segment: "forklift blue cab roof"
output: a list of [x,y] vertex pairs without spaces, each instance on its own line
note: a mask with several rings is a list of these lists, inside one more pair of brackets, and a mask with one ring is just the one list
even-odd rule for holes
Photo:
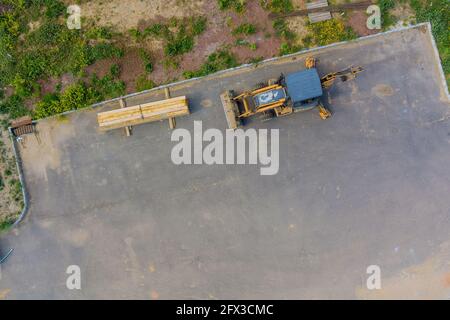
[[316,68],[312,68],[289,74],[285,77],[285,81],[288,94],[294,103],[302,102],[311,99],[319,97],[323,95],[322,85]]

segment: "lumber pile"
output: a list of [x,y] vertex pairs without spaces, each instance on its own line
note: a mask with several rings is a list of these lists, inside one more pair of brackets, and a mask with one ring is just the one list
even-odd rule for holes
[[150,122],[169,119],[189,114],[188,102],[186,96],[179,96],[181,97],[172,98],[138,105],[129,107],[126,107],[115,110],[98,113],[97,118],[100,129],[105,131],[108,130],[132,126]]

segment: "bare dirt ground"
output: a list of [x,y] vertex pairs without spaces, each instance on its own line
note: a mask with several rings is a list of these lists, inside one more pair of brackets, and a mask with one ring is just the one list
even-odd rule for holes
[[136,0],[111,0],[109,1],[95,0],[84,3],[80,5],[83,18],[84,17],[95,20],[98,25],[115,27],[118,31],[125,32],[130,29],[137,27],[140,20],[154,20],[175,17],[188,17],[194,15],[200,15],[205,13],[202,8],[204,4],[210,2],[203,0]]
[[411,299],[439,299],[446,296],[450,287],[450,274],[448,266],[450,259],[450,242],[445,242],[440,245],[437,253],[420,263],[406,268],[402,270],[395,275],[387,278],[383,282],[383,290],[368,290],[362,287],[355,290],[356,296],[360,299],[394,299],[397,297],[408,297]]
[[[269,13],[261,7],[258,0],[251,0],[247,2],[245,11],[239,14],[232,10],[221,11],[216,1],[148,1],[132,0],[125,3],[113,0],[109,2],[95,1],[90,1],[81,5],[82,13],[87,19],[94,20],[97,26],[108,26],[128,37],[126,41],[126,54],[120,61],[113,59],[100,61],[86,69],[89,74],[96,73],[100,76],[107,73],[112,63],[118,63],[122,67],[121,78],[126,84],[127,93],[134,92],[136,88],[134,83],[137,77],[144,73],[143,64],[137,52],[137,47],[144,47],[152,56],[154,69],[149,78],[159,84],[165,83],[180,79],[183,71],[188,70],[194,70],[200,67],[208,55],[220,48],[228,48],[236,57],[239,63],[247,63],[253,58],[268,58],[276,56],[279,51],[281,40],[275,35],[271,20],[267,17]],[[135,28],[142,30],[155,23],[167,23],[171,17],[184,18],[182,17],[206,16],[208,20],[206,30],[197,39],[193,50],[181,56],[178,68],[165,67],[163,63],[164,57],[162,42],[155,39],[147,39],[141,44],[136,44],[128,35],[128,30]],[[242,37],[233,36],[231,30],[243,23],[251,23],[257,27],[257,32],[253,35]],[[256,44],[256,49],[252,49],[248,46],[235,44],[238,38],[243,38],[250,43]],[[297,1],[293,3],[297,7],[303,6],[303,1]],[[298,27],[294,29],[295,33],[301,31]]]
[[[15,187],[9,181],[18,181],[18,174],[16,169],[16,165],[8,130],[3,127],[0,130],[0,149],[1,153],[0,160],[0,225],[4,222],[14,220],[16,219],[21,210],[20,201],[15,201],[14,197],[15,193],[12,189]],[[3,120],[3,115],[0,120]]]
[[402,24],[410,24],[410,23],[415,21],[415,15],[413,10],[408,3],[404,3],[400,4],[400,3],[390,12],[392,16]]
[[[115,31],[121,33],[124,38],[118,41],[125,47],[125,56],[121,59],[109,59],[98,62],[87,68],[87,73],[101,76],[106,74],[113,63],[119,64],[122,71],[120,77],[126,84],[126,93],[136,92],[135,80],[145,73],[143,63],[138,53],[138,48],[143,48],[151,55],[153,64],[153,72],[146,76],[157,84],[169,83],[181,79],[183,71],[198,69],[210,54],[221,48],[227,48],[235,55],[239,64],[247,63],[256,59],[267,59],[278,55],[282,41],[275,33],[272,26],[273,22],[268,16],[269,12],[261,7],[260,0],[247,0],[244,12],[236,13],[233,9],[227,10],[220,10],[216,0],[132,0],[126,1],[114,0],[108,1],[93,0],[81,2],[82,17],[96,25],[110,27]],[[206,30],[196,38],[193,50],[179,57],[177,67],[164,66],[163,41],[151,37],[137,43],[129,35],[129,29],[137,29],[141,31],[155,23],[167,23],[169,19],[175,17],[181,19],[195,16],[204,16],[208,18]],[[349,13],[346,24],[354,29],[358,35],[362,36],[378,32],[366,29],[366,15],[362,10]],[[302,46],[302,40],[309,32],[307,26],[308,21],[307,17],[293,17],[285,19],[289,29],[297,35],[296,44]],[[232,36],[232,29],[243,23],[249,23],[257,26],[257,33],[246,36]],[[294,9],[306,9],[305,0],[292,0]],[[249,46],[236,44],[237,39],[243,39],[249,44],[256,45],[256,49]],[[44,90],[51,91],[55,84],[50,83],[43,86]],[[337,1],[336,5],[345,1]]]
[[359,36],[365,36],[378,33],[381,30],[375,30],[377,29],[371,30],[366,27],[367,15],[364,11],[357,10],[359,11],[354,10],[356,11],[349,12],[349,16],[346,24],[352,28],[358,35]]

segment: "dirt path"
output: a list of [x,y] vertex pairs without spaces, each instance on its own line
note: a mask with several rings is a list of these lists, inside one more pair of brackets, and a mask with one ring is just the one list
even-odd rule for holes
[[205,14],[202,10],[204,3],[209,2],[204,0],[192,0],[188,1],[180,0],[129,0],[125,1],[121,0],[112,0],[108,1],[96,0],[80,4],[82,17],[96,21],[96,24],[102,26],[114,26],[119,31],[124,32],[132,28],[136,28],[141,20],[151,20],[161,18],[182,17],[186,17],[194,15]]

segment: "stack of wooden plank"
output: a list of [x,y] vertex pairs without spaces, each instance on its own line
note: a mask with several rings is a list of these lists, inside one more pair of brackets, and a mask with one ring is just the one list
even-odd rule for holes
[[16,119],[11,122],[11,126],[12,132],[14,136],[18,137],[25,134],[34,133],[34,125],[30,116],[25,116],[20,118]]
[[[329,11],[327,12],[317,12],[309,13],[308,16],[311,23],[314,23],[331,19],[332,17],[330,12]],[[315,9],[317,8],[328,7],[328,1],[326,0],[317,0],[306,4],[307,10]]]
[[168,119],[189,114],[188,102],[186,96],[179,96],[181,97],[172,98],[154,102],[147,103],[115,110],[98,113],[97,116],[98,123],[101,130],[108,130],[127,127],[155,121]]

